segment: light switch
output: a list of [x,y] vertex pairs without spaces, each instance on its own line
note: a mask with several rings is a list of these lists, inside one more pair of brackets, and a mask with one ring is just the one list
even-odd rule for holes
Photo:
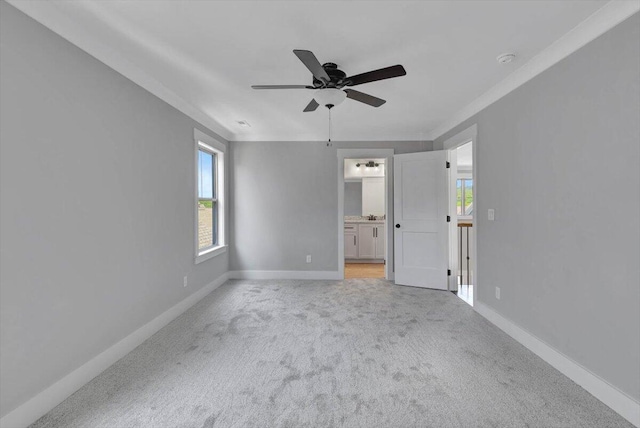
[[495,217],[495,210],[493,209],[488,209],[488,220],[490,221],[494,221]]

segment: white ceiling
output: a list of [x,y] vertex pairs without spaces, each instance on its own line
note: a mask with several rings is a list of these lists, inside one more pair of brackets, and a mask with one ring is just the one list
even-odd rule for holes
[[[292,49],[312,50],[321,62],[334,62],[349,75],[397,64],[405,66],[408,76],[361,85],[355,88],[388,101],[378,109],[348,99],[332,111],[333,140],[424,140],[430,138],[432,131],[602,7],[606,0],[460,1],[382,1],[366,2],[344,1],[291,2],[269,1],[62,1],[12,0],[12,4],[51,28],[116,69],[127,67],[136,82],[153,82],[165,96],[186,105],[193,116],[231,140],[325,140],[328,136],[328,113],[323,107],[312,113],[301,112],[314,94],[309,90],[256,91],[249,88],[253,84],[311,84],[311,74],[293,54]],[[516,52],[517,61],[500,66],[494,58],[502,52]],[[236,122],[246,120],[252,127],[242,129]]]

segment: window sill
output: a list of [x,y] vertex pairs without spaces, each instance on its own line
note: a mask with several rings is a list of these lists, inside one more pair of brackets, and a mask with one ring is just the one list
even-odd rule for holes
[[198,264],[217,256],[226,252],[228,247],[227,245],[222,245],[220,246],[214,247],[203,252],[198,254],[195,259],[195,264]]

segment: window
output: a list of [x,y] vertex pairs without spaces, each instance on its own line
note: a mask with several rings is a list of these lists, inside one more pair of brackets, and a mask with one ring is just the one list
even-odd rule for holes
[[201,251],[214,247],[217,243],[217,212],[216,185],[215,174],[217,158],[216,154],[200,146],[198,153],[198,245],[198,249]]
[[194,129],[196,148],[196,251],[196,264],[227,250],[224,239],[224,160],[225,146],[211,137]]
[[457,208],[457,215],[471,217],[473,214],[473,179],[463,178],[461,179],[457,179],[456,187],[457,189],[457,200],[456,204]]

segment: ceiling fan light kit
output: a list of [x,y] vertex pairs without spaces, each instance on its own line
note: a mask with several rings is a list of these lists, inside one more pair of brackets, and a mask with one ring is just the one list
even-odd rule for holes
[[314,98],[319,105],[322,105],[330,109],[335,106],[343,102],[347,98],[347,93],[342,90],[334,88],[326,88],[324,89],[319,89],[314,93]]
[[346,73],[339,69],[335,63],[328,62],[324,64],[320,63],[312,52],[307,50],[293,50],[294,53],[313,75],[312,85],[253,85],[252,89],[312,89],[316,90],[314,97],[303,111],[308,112],[315,111],[318,106],[322,105],[330,109],[348,98],[375,107],[383,105],[386,101],[371,95],[352,89],[342,89],[346,87],[350,87],[362,84],[407,75],[403,65],[396,65],[347,77]]

